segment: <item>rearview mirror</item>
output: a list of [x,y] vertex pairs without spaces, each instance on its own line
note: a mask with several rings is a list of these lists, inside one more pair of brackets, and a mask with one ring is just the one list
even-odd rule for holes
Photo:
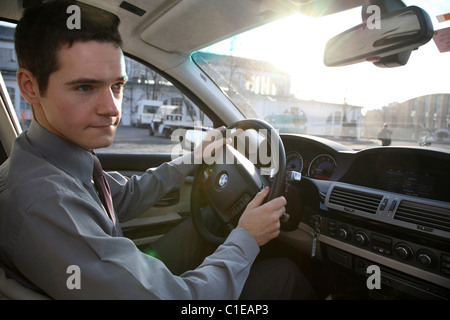
[[423,10],[418,7],[412,6],[381,16],[379,22],[376,27],[370,26],[365,22],[338,35],[329,40],[325,49],[324,60],[325,66],[340,66],[357,63],[364,61],[377,62],[384,58],[413,50],[426,43],[433,37],[433,28],[431,20],[428,14]]

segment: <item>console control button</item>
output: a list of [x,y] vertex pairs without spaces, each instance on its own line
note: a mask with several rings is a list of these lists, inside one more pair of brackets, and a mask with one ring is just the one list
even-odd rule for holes
[[340,225],[338,231],[338,237],[343,240],[350,240],[352,236],[351,231],[349,227],[345,225]]
[[365,233],[361,231],[357,231],[354,236],[354,239],[356,243],[360,246],[367,246],[369,242],[369,238],[366,233]]
[[413,255],[414,254],[412,248],[408,245],[404,243],[399,243],[394,247],[394,251],[396,255],[397,256],[401,259],[403,260],[407,260],[411,258]]
[[422,249],[424,250],[419,250],[417,253],[417,259],[419,263],[425,267],[432,267],[435,265],[436,261],[436,259],[434,255],[431,251]]

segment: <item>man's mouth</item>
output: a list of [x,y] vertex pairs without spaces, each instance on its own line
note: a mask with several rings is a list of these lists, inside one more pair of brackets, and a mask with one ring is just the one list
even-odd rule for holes
[[113,120],[106,123],[99,123],[91,125],[91,127],[96,128],[103,128],[116,127],[118,125],[119,121],[119,119],[111,119]]

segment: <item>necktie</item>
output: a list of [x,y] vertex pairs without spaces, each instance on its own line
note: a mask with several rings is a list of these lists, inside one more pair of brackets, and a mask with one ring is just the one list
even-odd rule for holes
[[100,199],[109,216],[115,225],[116,224],[114,212],[111,195],[110,189],[105,177],[103,171],[101,164],[99,160],[95,154],[93,154],[94,164],[93,176],[94,184],[97,189]]

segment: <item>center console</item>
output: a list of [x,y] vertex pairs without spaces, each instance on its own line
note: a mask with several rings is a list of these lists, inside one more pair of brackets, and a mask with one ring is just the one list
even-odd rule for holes
[[[445,220],[450,210],[446,204],[437,208],[435,201],[432,205],[407,195],[401,196],[397,194],[362,188],[354,188],[342,183],[334,183],[329,188],[319,209],[309,210],[308,224],[313,228],[319,228],[318,240],[323,248],[322,253],[332,264],[338,265],[353,273],[368,278],[367,266],[377,265],[381,271],[381,279],[384,289],[399,290],[408,297],[423,299],[450,299],[450,258],[449,233],[446,228]],[[416,220],[412,220],[409,211],[418,211]],[[433,214],[440,223],[428,222]],[[398,298],[398,292],[391,297]]]
[[[422,299],[450,299],[450,254],[441,246],[424,241],[419,243],[411,241],[407,236],[392,236],[389,231],[384,232],[380,230],[374,231],[369,227],[360,227],[361,223],[331,219],[321,215],[321,232],[318,239],[325,248],[324,253],[330,262],[337,264],[364,277],[368,277],[367,268],[372,265],[380,266],[382,287],[401,288],[405,294]],[[315,215],[313,219],[319,219]]]

